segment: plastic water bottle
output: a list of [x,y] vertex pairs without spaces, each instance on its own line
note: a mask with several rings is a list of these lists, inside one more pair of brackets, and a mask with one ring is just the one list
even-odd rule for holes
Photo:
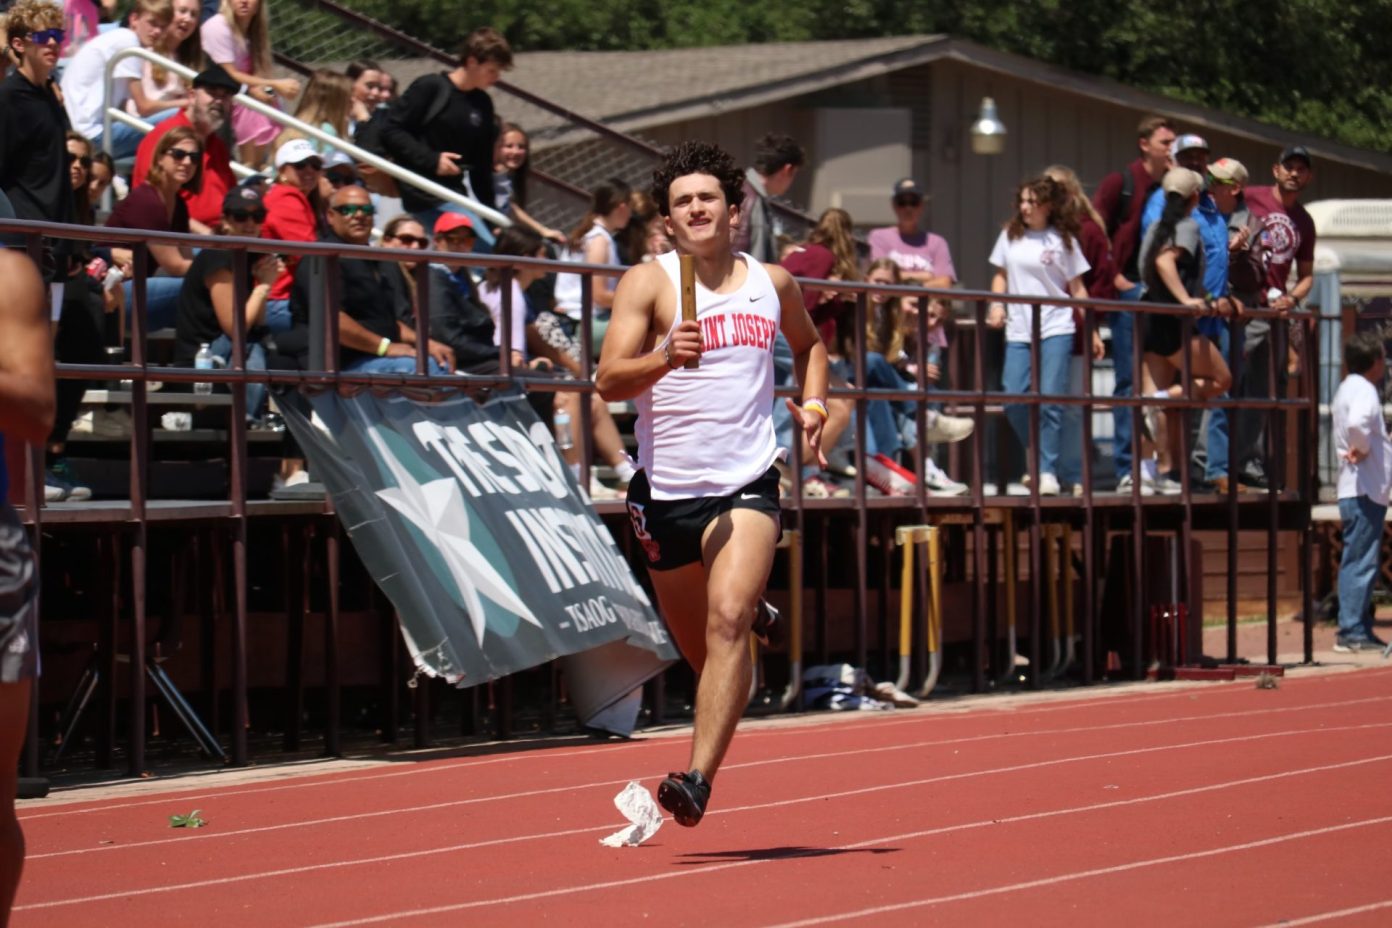
[[[194,360],[194,367],[198,370],[212,370],[215,364],[209,343],[201,343]],[[212,382],[199,381],[194,384],[194,394],[212,394]]]
[[556,410],[553,419],[554,423],[555,441],[557,448],[562,451],[570,450],[573,446],[573,440],[571,432],[571,418],[568,412],[561,410]]

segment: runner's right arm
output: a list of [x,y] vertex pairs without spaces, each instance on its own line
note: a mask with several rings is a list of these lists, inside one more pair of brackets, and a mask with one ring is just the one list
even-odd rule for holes
[[610,321],[596,374],[596,388],[605,401],[627,400],[642,394],[669,372],[683,367],[687,360],[700,357],[701,352],[699,323],[693,320],[680,322],[669,337],[650,348],[658,297],[667,283],[664,272],[657,263],[637,265],[625,273],[615,292]]

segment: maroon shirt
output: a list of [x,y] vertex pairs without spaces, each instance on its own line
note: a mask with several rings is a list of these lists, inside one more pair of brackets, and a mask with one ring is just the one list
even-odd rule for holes
[[1251,213],[1262,225],[1261,240],[1263,259],[1266,266],[1265,289],[1275,288],[1284,294],[1288,292],[1288,281],[1293,263],[1313,262],[1316,238],[1315,222],[1302,205],[1297,203],[1290,207],[1284,207],[1271,186],[1247,188],[1244,193],[1245,202]]
[[1081,222],[1080,245],[1082,253],[1091,269],[1083,275],[1083,281],[1090,296],[1102,299],[1115,299],[1117,295],[1114,280],[1117,270],[1112,254],[1112,248],[1103,229],[1088,215],[1084,215]]
[[1140,279],[1137,264],[1140,241],[1140,221],[1144,206],[1151,192],[1160,186],[1160,182],[1151,178],[1143,159],[1138,158],[1127,167],[1133,178],[1133,190],[1126,217],[1114,216],[1123,190],[1123,172],[1114,172],[1104,177],[1094,195],[1093,202],[1100,216],[1107,225],[1107,232],[1111,236],[1112,256],[1116,268],[1134,283]]
[[[789,253],[780,265],[795,277],[818,279],[827,279],[834,270],[836,263],[836,256],[824,245],[808,243]],[[852,305],[837,298],[823,299],[823,290],[812,287],[803,287],[804,305],[827,345],[835,344],[836,325],[838,317],[849,309],[853,309]]]
[[166,232],[189,233],[189,216],[187,206],[181,197],[175,200],[172,216],[166,215],[166,207],[158,191],[149,183],[139,185],[116,205],[106,224],[107,227]]

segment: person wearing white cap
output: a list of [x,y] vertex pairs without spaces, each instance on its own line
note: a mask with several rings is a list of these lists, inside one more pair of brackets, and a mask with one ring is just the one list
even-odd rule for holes
[[[1204,181],[1202,176],[1188,168],[1173,168],[1164,175],[1161,188],[1165,197],[1164,211],[1143,237],[1139,264],[1148,302],[1180,305],[1209,314],[1231,315],[1232,303],[1226,298],[1210,296],[1205,285],[1205,253],[1198,224],[1192,215],[1199,203]],[[1226,392],[1231,385],[1231,374],[1214,341],[1195,331],[1189,342],[1191,384],[1178,382],[1184,355],[1183,328],[1179,316],[1150,313],[1144,316],[1142,385],[1145,395],[1161,398],[1191,398],[1205,400]],[[1170,446],[1170,415],[1155,406],[1144,409],[1145,422],[1155,449],[1155,457],[1142,461],[1143,490],[1178,493],[1182,486],[1166,476],[1175,459]]]
[[[274,158],[275,180],[264,199],[267,214],[261,233],[263,238],[296,242],[312,242],[319,239],[323,224],[323,199],[319,186],[324,161],[308,139],[294,138],[280,144]],[[286,256],[285,270],[274,283],[267,303],[266,324],[273,331],[283,331],[290,326],[289,299],[298,257]]]

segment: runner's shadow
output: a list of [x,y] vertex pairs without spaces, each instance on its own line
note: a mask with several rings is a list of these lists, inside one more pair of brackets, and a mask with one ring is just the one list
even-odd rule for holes
[[899,848],[828,848],[794,846],[743,850],[696,852],[686,854],[677,862],[682,865],[697,866],[704,864],[743,861],[758,861],[788,859],[815,858],[851,854],[886,854],[899,852]]

